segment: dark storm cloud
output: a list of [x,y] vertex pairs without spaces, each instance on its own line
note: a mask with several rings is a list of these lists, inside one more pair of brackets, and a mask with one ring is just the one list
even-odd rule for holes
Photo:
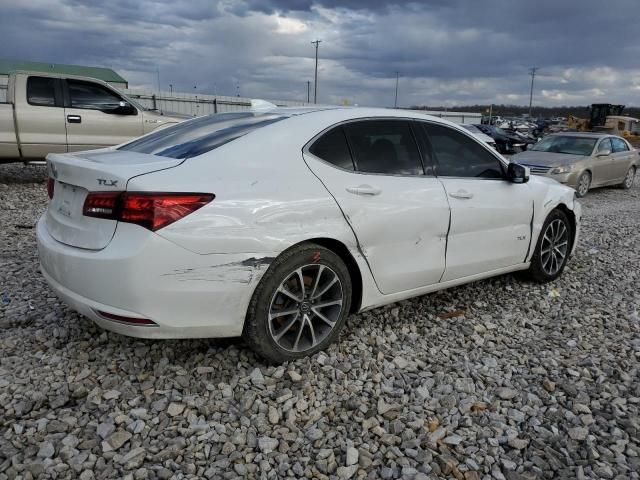
[[540,103],[555,104],[600,101],[640,103],[640,76],[635,59],[640,58],[635,22],[640,16],[639,0],[533,1],[491,0],[483,1],[443,0],[419,2],[372,2],[360,0],[222,0],[214,3],[208,0],[110,0],[34,0],[21,4],[8,0],[0,0],[0,30],[6,40],[1,57],[68,63],[110,66],[123,73],[133,85],[156,87],[158,69],[164,89],[170,81],[179,90],[234,94],[238,84],[243,95],[273,98],[306,98],[306,81],[313,78],[313,48],[309,41],[319,38],[324,40],[320,47],[320,101],[387,105],[391,104],[396,71],[400,72],[400,99],[403,104],[445,104],[487,102],[524,103],[528,101],[528,68],[534,65],[541,67],[536,83],[536,98]]

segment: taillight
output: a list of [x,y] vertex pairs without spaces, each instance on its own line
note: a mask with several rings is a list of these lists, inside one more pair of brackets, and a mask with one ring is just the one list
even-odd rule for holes
[[47,183],[47,190],[48,196],[51,200],[53,197],[54,193],[55,181],[53,178],[49,177]]
[[117,220],[117,215],[116,217],[121,192],[96,192],[92,193],[89,193],[85,200],[83,208],[83,215],[92,217]]
[[213,200],[216,195],[199,193],[115,192],[92,192],[86,198],[83,209],[84,216],[108,219],[137,224],[152,231],[162,228],[192,213]]

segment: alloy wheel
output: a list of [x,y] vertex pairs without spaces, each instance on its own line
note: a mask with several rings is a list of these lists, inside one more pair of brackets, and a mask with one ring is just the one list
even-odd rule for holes
[[560,219],[555,219],[546,227],[541,244],[541,257],[542,267],[545,273],[550,276],[557,274],[564,264],[568,251],[569,232],[565,223]]
[[309,264],[298,268],[287,276],[281,283],[275,292],[271,300],[268,316],[269,332],[272,338],[279,347],[290,352],[303,352],[313,348],[324,340],[331,333],[340,317],[344,304],[343,287],[337,274],[330,267],[320,264]]
[[634,168],[630,168],[625,176],[624,185],[627,188],[631,188],[633,185],[635,177],[635,170]]
[[579,182],[578,187],[577,189],[578,193],[581,197],[587,194],[590,184],[590,176],[586,173],[579,178]]

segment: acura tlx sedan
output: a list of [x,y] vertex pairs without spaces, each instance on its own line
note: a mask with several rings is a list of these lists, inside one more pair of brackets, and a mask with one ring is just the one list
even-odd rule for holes
[[53,289],[70,306],[108,330],[139,338],[242,337],[262,357],[278,362],[304,356],[324,348],[338,336],[348,314],[495,275],[524,270],[537,282],[558,278],[576,245],[581,211],[573,190],[549,178],[529,176],[528,168],[507,161],[464,129],[440,119],[409,111],[355,108],[261,108],[250,111],[219,114],[193,119],[147,135],[123,145],[101,150],[48,156],[50,206],[38,223],[37,234],[42,273]]

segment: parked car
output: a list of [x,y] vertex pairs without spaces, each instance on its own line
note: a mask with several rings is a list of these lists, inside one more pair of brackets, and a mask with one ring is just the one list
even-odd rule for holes
[[506,161],[493,149],[451,122],[415,112],[384,109],[311,107],[225,113],[192,119],[117,147],[80,153],[48,155],[50,205],[36,227],[42,274],[54,291],[72,307],[106,329],[135,337],[168,338],[242,336],[255,351],[272,361],[283,361],[314,353],[336,339],[348,314],[508,272],[525,271],[538,282],[558,278],[576,245],[581,211],[572,189],[544,178],[529,177],[528,168]]
[[96,79],[56,74],[25,72],[18,72],[10,74],[7,94],[7,103],[0,103],[0,162],[39,159],[44,159],[47,153],[61,153],[100,148],[120,144],[161,127],[182,121],[184,117],[162,115],[145,109],[106,83]]
[[475,137],[491,146],[493,148],[497,150],[496,143],[493,138],[488,135],[484,133],[473,124],[462,124],[461,126],[468,131],[472,133]]
[[499,152],[504,154],[515,153],[526,149],[528,144],[534,143],[513,133],[510,133],[503,129],[492,125],[476,124],[474,125],[484,133],[492,137],[496,143],[497,149]]
[[529,150],[513,156],[512,161],[529,167],[531,173],[552,178],[575,189],[579,197],[586,195],[590,188],[614,185],[618,185],[626,189],[630,188],[633,184],[640,161],[639,153],[624,138],[612,135],[582,132],[570,133],[570,132],[549,134]]

